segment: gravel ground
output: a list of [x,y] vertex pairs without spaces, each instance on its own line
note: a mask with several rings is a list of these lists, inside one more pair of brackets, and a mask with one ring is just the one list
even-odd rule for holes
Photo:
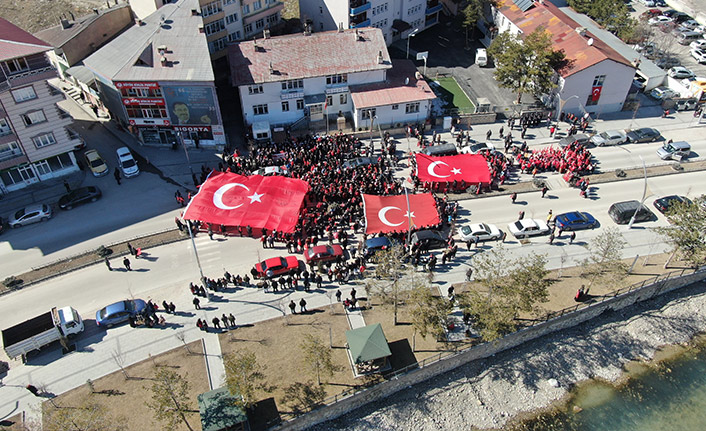
[[446,430],[503,428],[513,417],[549,407],[566,395],[573,384],[593,377],[615,382],[623,375],[623,365],[632,360],[650,360],[662,345],[686,343],[706,327],[706,283],[699,283],[615,313],[608,313],[580,327],[544,337],[488,359],[468,364],[433,380],[409,388],[375,404],[363,407],[340,418],[315,427],[315,431],[334,430]]

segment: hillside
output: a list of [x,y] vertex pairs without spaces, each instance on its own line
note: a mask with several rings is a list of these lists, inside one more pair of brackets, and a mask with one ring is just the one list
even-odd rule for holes
[[[69,11],[77,17],[90,13],[94,7],[106,7],[106,2],[98,0],[0,0],[0,16],[31,33],[34,33],[38,31],[58,24],[62,14],[70,18]],[[112,5],[115,0],[111,0]]]

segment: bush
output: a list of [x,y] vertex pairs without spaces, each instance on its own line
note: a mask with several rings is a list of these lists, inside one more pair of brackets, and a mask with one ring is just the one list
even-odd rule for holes
[[544,180],[535,178],[534,180],[533,178],[533,184],[536,188],[540,189],[548,185],[546,183]]
[[112,254],[113,253],[112,249],[106,248],[106,247],[102,245],[96,250],[97,254],[101,257],[106,257]]
[[628,175],[627,174],[624,170],[621,169],[617,169],[615,172],[616,177],[620,178],[624,178]]
[[9,276],[3,281],[3,285],[7,288],[12,289],[20,286],[23,282],[23,280],[19,279],[14,276]]

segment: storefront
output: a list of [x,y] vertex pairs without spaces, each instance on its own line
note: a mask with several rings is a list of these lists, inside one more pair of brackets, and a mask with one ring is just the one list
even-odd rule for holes
[[2,182],[2,191],[7,192],[17,190],[41,181],[62,176],[78,170],[78,166],[73,152],[67,152],[36,162],[22,164],[0,172],[0,179]]

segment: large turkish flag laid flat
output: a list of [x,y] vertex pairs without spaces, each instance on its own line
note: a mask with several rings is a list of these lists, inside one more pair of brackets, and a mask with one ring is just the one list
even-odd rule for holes
[[434,198],[431,194],[409,194],[409,213],[407,205],[407,199],[405,195],[381,196],[363,194],[366,223],[366,233],[370,234],[382,232],[407,231],[410,227],[414,229],[435,225],[440,222]]
[[184,214],[184,219],[201,221],[218,225],[235,226],[248,226],[286,232],[293,232],[297,222],[304,197],[309,189],[308,182],[281,176],[269,176],[265,177],[257,175],[248,177],[231,173],[213,172],[189,203]]
[[420,181],[425,182],[443,182],[464,181],[470,184],[482,183],[487,184],[490,182],[490,173],[487,161],[483,155],[477,154],[473,155],[469,154],[464,154],[451,156],[437,157],[428,156],[424,154],[416,153],[417,175]]

